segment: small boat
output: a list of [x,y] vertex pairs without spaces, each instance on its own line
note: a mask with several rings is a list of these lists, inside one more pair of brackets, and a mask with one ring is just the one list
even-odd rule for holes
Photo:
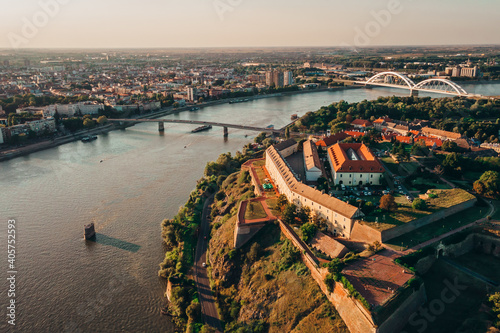
[[166,315],[171,316],[170,312],[169,311],[168,307],[163,307],[165,308],[161,309],[160,313],[163,315]]
[[88,136],[82,137],[81,141],[84,142],[89,142],[95,140],[97,140],[98,137],[95,135],[91,135],[93,136]]
[[210,125],[205,125],[201,126],[191,131],[192,133],[196,133],[202,131],[208,130],[212,128],[212,126]]

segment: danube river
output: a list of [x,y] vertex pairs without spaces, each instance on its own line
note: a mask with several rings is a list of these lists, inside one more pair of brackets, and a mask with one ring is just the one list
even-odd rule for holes
[[[160,222],[175,215],[203,173],[205,164],[225,152],[235,153],[258,133],[230,129],[228,139],[224,140],[221,127],[195,134],[190,133],[194,126],[167,124],[165,134],[159,135],[155,122],[137,125],[122,131],[113,131],[90,143],[75,142],[8,161],[0,163],[0,216],[2,220],[0,234],[3,253],[0,277],[2,284],[0,331],[33,332],[173,332],[169,318],[159,314],[163,303],[164,284],[157,276],[158,263],[163,260],[163,250],[160,235]],[[321,106],[343,99],[350,102],[374,99],[381,95],[404,95],[404,90],[361,89],[313,93],[263,99],[237,104],[227,104],[204,108],[195,112],[185,112],[167,117],[182,119],[215,121],[258,126],[274,125],[279,128],[289,123],[291,114],[317,110]],[[16,245],[16,327],[9,327],[5,314],[7,304],[6,261],[7,222],[13,218],[17,224]],[[470,92],[500,96],[500,84],[465,86]],[[98,234],[97,243],[83,241],[83,225],[95,221]]]

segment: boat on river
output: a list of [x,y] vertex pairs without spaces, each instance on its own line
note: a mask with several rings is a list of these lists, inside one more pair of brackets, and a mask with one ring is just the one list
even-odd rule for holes
[[198,127],[190,132],[195,133],[211,129],[213,127],[210,125],[204,125],[199,127]]

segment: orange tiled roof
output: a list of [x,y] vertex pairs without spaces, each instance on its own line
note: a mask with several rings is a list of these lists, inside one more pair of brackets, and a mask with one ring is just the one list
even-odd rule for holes
[[412,139],[411,137],[405,136],[396,136],[396,140],[399,142],[410,144]]
[[345,131],[345,133],[349,136],[353,137],[357,137],[364,136],[365,134],[364,132],[352,131]]
[[[358,143],[353,143],[349,144],[343,143],[339,143],[331,147],[330,147],[328,151],[330,159],[333,163],[333,167],[336,172],[356,172],[361,173],[365,172],[378,173],[385,172],[382,166],[366,145]],[[348,157],[355,154],[356,159],[358,160]]]
[[275,146],[271,146],[267,150],[269,156],[284,180],[286,184],[292,192],[294,192],[322,206],[335,212],[339,213],[343,216],[350,218],[356,217],[362,214],[358,208],[340,200],[327,194],[324,194],[318,190],[304,184],[296,179],[292,172],[279,153]]
[[372,123],[370,121],[362,119],[356,119],[350,123],[352,124],[350,125],[354,125],[366,127],[372,126]]
[[317,146],[326,147],[330,146],[349,137],[349,135],[344,132],[340,132],[335,134],[318,141],[316,143]]

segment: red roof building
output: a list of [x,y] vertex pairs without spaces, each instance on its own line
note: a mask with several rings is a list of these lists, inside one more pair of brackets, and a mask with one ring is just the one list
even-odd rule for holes
[[335,144],[349,137],[349,135],[344,132],[341,132],[334,134],[316,142],[316,146],[319,147],[324,147],[325,149],[330,146]]
[[384,168],[366,145],[358,143],[337,143],[328,149],[328,156],[332,171],[335,184],[354,185],[371,184],[376,185],[380,185]]
[[356,119],[352,121],[351,124],[353,126],[356,128],[364,128],[371,127],[373,126],[371,122],[366,120],[360,119]]

